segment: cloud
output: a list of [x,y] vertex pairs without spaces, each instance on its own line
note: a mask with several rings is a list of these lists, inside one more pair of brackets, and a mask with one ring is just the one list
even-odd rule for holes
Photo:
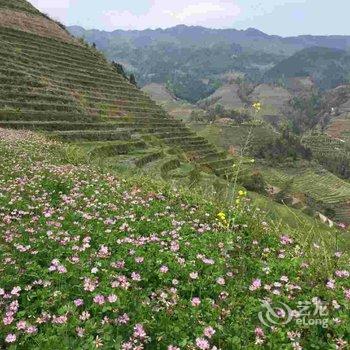
[[180,24],[193,25],[203,25],[215,28],[232,27],[235,20],[241,11],[240,7],[232,0],[177,0],[164,2],[164,0],[152,0],[149,10],[143,14],[137,15],[129,11],[104,11],[101,19],[107,29],[135,29],[156,28],[160,27],[165,28]]
[[74,0],[29,0],[30,3],[41,11],[48,14],[56,19],[59,19],[63,21],[67,18],[69,9],[70,9]]

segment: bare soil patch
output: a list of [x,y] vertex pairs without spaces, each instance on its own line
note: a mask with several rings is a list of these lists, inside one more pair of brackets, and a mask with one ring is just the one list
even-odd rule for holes
[[23,12],[10,10],[6,9],[1,9],[0,14],[0,26],[5,27],[12,28],[39,35],[39,36],[48,37],[54,38],[65,42],[77,44],[79,42],[75,39],[67,32],[58,26],[55,22],[40,16],[35,15]]

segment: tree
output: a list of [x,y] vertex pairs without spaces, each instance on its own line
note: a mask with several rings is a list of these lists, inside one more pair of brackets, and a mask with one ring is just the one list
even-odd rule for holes
[[137,84],[136,79],[134,74],[132,73],[130,76],[130,80],[129,78],[130,83],[136,86],[137,86]]
[[117,62],[113,61],[112,64],[116,70],[118,74],[122,75],[126,80],[127,78],[127,76],[124,69],[122,65]]

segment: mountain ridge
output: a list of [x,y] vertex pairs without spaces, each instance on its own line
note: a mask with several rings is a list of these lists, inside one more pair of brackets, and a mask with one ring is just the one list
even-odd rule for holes
[[[138,34],[145,33],[149,34],[162,33],[166,34],[179,32],[179,28],[182,31],[196,31],[208,35],[208,33],[217,34],[230,34],[245,35],[256,38],[263,38],[279,40],[287,44],[294,45],[300,45],[306,47],[311,45],[314,46],[323,46],[343,49],[347,48],[350,49],[350,35],[308,35],[286,36],[286,37],[274,34],[268,34],[256,28],[238,29],[232,28],[214,29],[201,26],[197,26],[177,25],[177,26],[166,28],[147,29],[141,30],[129,30],[117,29],[113,31],[109,31],[97,29],[86,29],[81,26],[67,26],[68,30],[74,35],[78,31],[82,33],[85,32],[93,32],[102,33],[110,35],[117,34]],[[229,36],[230,40],[234,38]]]

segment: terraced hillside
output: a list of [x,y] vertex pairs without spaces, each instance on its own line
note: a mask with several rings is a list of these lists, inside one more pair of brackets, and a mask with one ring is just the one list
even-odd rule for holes
[[192,129],[202,136],[208,139],[220,148],[229,151],[233,154],[238,154],[245,148],[245,154],[253,155],[262,147],[275,139],[278,135],[272,128],[265,124],[259,125],[251,125],[247,124],[237,125],[224,125],[214,124],[192,123],[190,125]]
[[326,134],[319,133],[315,132],[304,136],[302,141],[304,145],[308,147],[312,152],[315,158],[321,163],[325,160],[329,160],[333,159],[339,162],[347,160],[350,161],[350,144],[340,139],[331,137]]
[[[182,123],[169,117],[160,107],[133,85],[128,83],[100,53],[93,49],[74,41],[60,40],[56,33],[61,32],[63,37],[69,34],[54,22],[50,24],[55,27],[50,36],[50,30],[44,31],[42,36],[34,34],[27,22],[19,31],[20,17],[15,25],[0,19],[0,127],[40,130],[58,139],[79,144],[87,148],[92,155],[100,156],[106,161],[117,164],[126,162],[130,165],[140,167],[152,165],[163,173],[180,166],[182,161],[193,161],[200,169],[220,175],[232,172],[233,159],[220,152],[204,138],[196,135]],[[33,24],[40,17],[26,1],[14,1],[11,5],[15,19],[20,13],[29,14],[34,17]],[[8,2],[0,1],[0,12],[9,11]]]
[[350,183],[339,178],[321,167],[313,167],[308,166],[304,167],[295,165],[294,168],[285,169],[281,168],[264,168],[260,169],[269,183],[282,189],[289,183],[291,193],[305,205],[310,206],[317,210],[323,211],[327,210],[329,213],[330,209],[334,214],[333,218],[337,221],[341,222],[350,223]]

